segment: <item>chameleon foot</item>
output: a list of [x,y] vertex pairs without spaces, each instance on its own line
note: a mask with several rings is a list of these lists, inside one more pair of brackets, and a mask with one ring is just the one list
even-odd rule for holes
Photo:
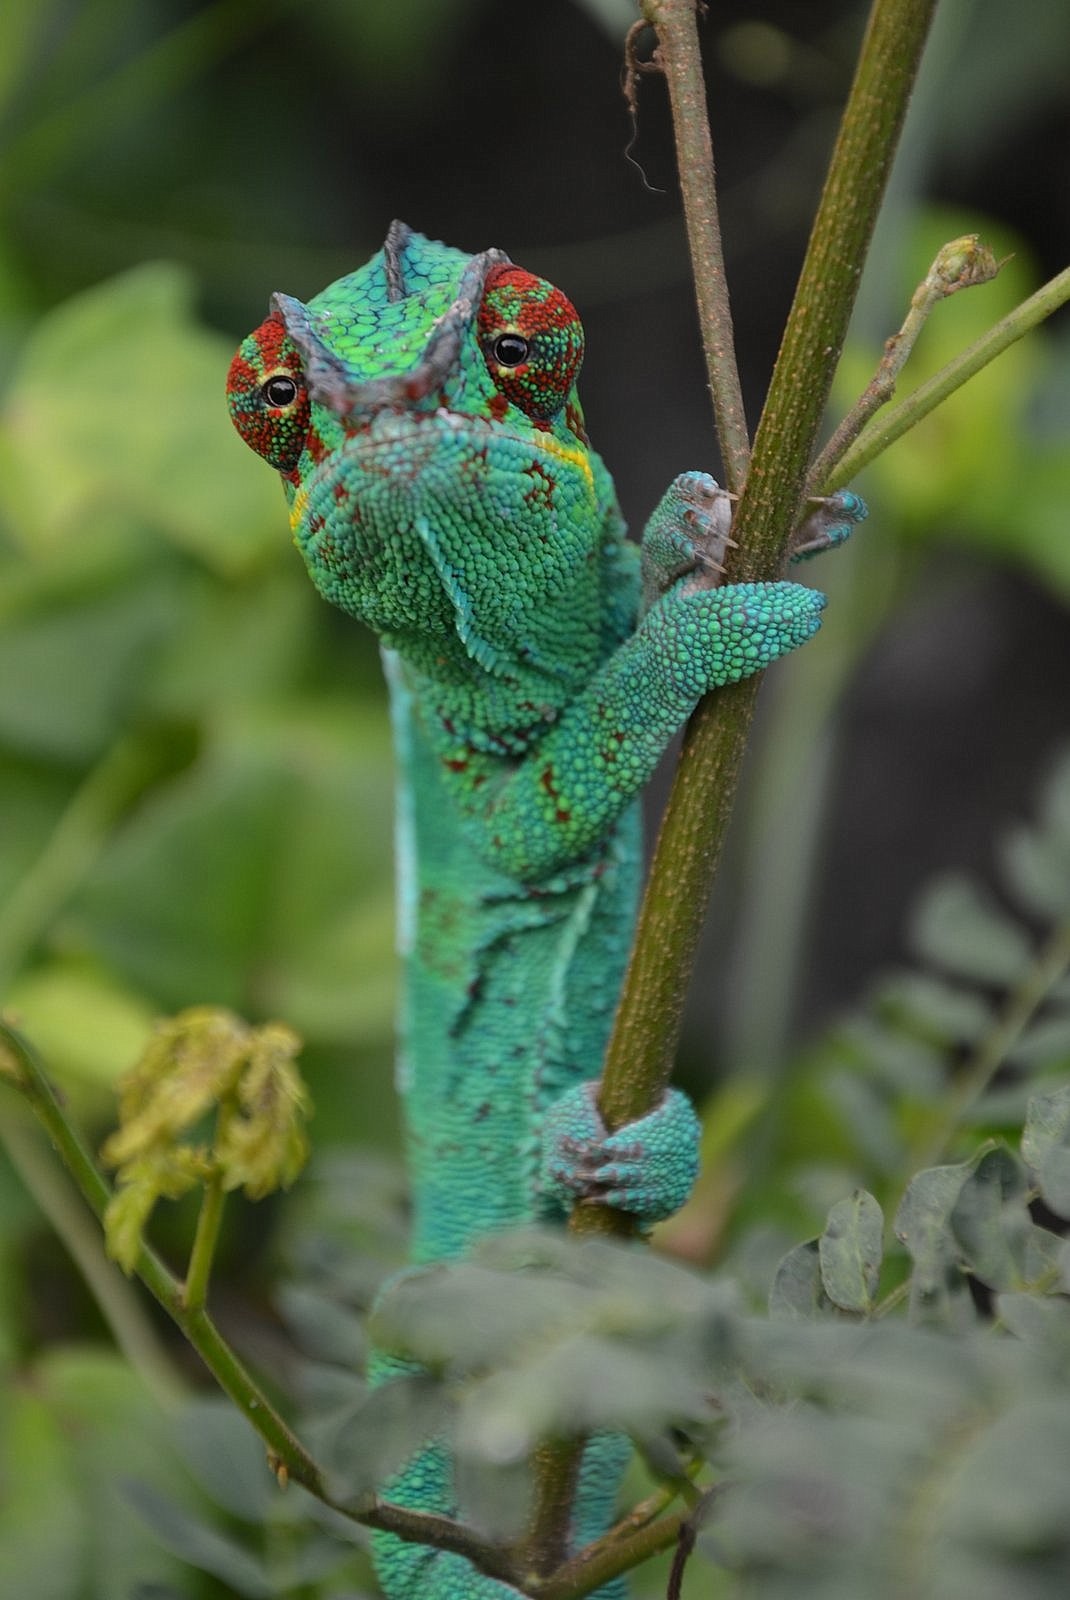
[[596,1084],[584,1082],[566,1093],[547,1113],[543,1129],[543,1192],[566,1209],[578,1200],[597,1202],[634,1214],[648,1224],[679,1211],[690,1194],[698,1171],[700,1126],[690,1100],[678,1090],[669,1090],[655,1111],[609,1135],[596,1105]]
[[861,497],[851,491],[843,490],[819,502],[818,507],[800,525],[797,536],[800,541],[795,547],[790,558],[793,562],[808,559],[846,541],[855,526],[866,518],[869,510]]
[[680,578],[703,571],[722,572],[727,549],[734,543],[729,536],[734,496],[720,487],[708,473],[692,471],[680,475],[672,482],[653,513],[644,533],[642,548],[643,608],[647,609]]

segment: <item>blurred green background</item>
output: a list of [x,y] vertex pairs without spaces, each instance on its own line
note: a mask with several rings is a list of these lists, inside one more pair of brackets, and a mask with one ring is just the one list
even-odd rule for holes
[[[394,1150],[390,754],[376,652],[370,638],[318,602],[289,543],[279,486],[229,430],[221,390],[230,353],[278,288],[305,298],[376,250],[392,217],[473,251],[494,244],[566,288],[588,328],[584,408],[635,527],[677,470],[717,465],[696,333],[663,90],[647,78],[634,139],[618,86],[628,0],[303,0],[5,0],[0,28],[0,1000],[41,1046],[71,1106],[95,1139],[108,1125],[112,1081],[135,1057],[153,1016],[204,1001],[290,1022],[305,1036],[316,1145]],[[820,642],[769,681],[746,788],[697,981],[683,1075],[701,1101],[717,1083],[779,1086],[800,1042],[902,952],[909,901],[935,869],[986,866],[997,824],[1023,811],[1066,726],[1070,366],[1066,317],[1009,354],[867,476],[871,520],[846,553],[813,574],[834,598]],[[976,229],[1009,261],[998,281],[939,308],[907,374],[921,379],[1065,263],[1070,247],[1065,81],[1070,14],[1062,0],[1035,0],[1012,32],[997,0],[945,0],[859,305],[837,397],[842,409],[864,384],[938,244]],[[19,1176],[0,1154],[0,1362],[9,1379],[0,1498],[0,1592],[40,1597],[231,1593],[226,1586],[151,1588],[153,1547],[142,1529],[88,1556],[101,1508],[86,1498],[98,1444],[156,1426],[140,1385],[110,1361],[106,1321],[41,1212],[76,1227],[9,1095],[0,1119]],[[858,3],[717,4],[704,27],[728,263],[748,407],[757,416],[864,17]],[[272,1354],[273,1210],[231,1216],[226,1297],[233,1327]],[[767,1139],[753,1153],[750,1215],[776,1180],[777,1144]],[[33,1517],[41,1497],[67,1505],[63,1530]]]

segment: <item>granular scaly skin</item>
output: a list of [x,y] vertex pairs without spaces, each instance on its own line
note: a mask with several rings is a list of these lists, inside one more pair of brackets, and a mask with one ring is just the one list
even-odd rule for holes
[[[492,251],[473,258],[394,225],[380,254],[305,305],[283,296],[233,359],[227,394],[241,436],[283,475],[294,537],[320,594],[379,634],[390,683],[398,764],[399,943],[404,966],[399,1071],[413,1189],[415,1262],[455,1256],[488,1231],[534,1219],[560,1219],[576,1197],[600,1197],[651,1222],[684,1200],[697,1170],[697,1122],[686,1099],[673,1091],[650,1117],[606,1138],[588,1084],[599,1071],[632,928],[639,873],[637,798],[669,741],[704,692],[754,673],[816,632],[823,597],[791,582],[700,588],[694,569],[718,558],[726,530],[723,498],[706,474],[687,473],[670,487],[647,532],[641,618],[639,551],[628,543],[608,472],[589,445],[574,384],[583,353],[582,325],[564,294]],[[377,1557],[384,1589],[396,1600],[498,1600],[514,1591],[455,1556],[381,1537]],[[623,1446],[603,1437],[589,1444],[575,1513],[575,1542],[595,1537],[610,1517]],[[448,1456],[432,1443],[387,1488],[393,1500],[427,1511],[455,1512]],[[814,528],[830,544],[865,511],[852,496]],[[404,1367],[384,1353],[374,1363],[378,1382]]]

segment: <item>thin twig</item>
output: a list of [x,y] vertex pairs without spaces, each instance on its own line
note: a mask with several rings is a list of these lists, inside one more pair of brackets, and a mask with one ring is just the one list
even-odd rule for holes
[[612,1579],[673,1546],[690,1514],[689,1508],[681,1506],[642,1527],[622,1532],[616,1529],[587,1547],[561,1566],[548,1579],[530,1585],[531,1593],[539,1600],[571,1600],[601,1587]]
[[10,1115],[0,1123],[0,1141],[21,1180],[79,1270],[111,1332],[119,1350],[162,1406],[168,1407],[189,1391],[185,1382],[155,1332],[139,1294],[105,1254],[101,1234],[32,1123]]
[[[748,473],[750,446],[734,344],[734,336],[720,230],[712,141],[706,107],[706,90],[698,38],[695,0],[640,0],[644,21],[655,29],[658,41],[653,63],[665,77],[672,113],[680,187],[684,210],[701,334],[727,488],[740,493]],[[629,35],[628,62],[633,73],[635,28]]]
[[908,313],[898,333],[888,339],[875,375],[856,403],[843,419],[812,465],[807,480],[806,491],[807,497],[818,495],[839,461],[873,415],[891,398],[902,370],[930,313],[940,301],[963,289],[987,283],[995,277],[1000,267],[990,249],[980,243],[978,235],[970,234],[949,242],[939,251],[924,278],[914,291]]
[[866,428],[845,453],[827,479],[816,487],[823,493],[829,493],[850,481],[860,471],[999,355],[1070,300],[1070,270],[1069,266],[1051,279],[950,362]]
[[[413,1542],[461,1554],[483,1573],[515,1583],[518,1566],[509,1551],[488,1543],[463,1524],[446,1517],[414,1511],[369,1494],[347,1502],[332,1495],[321,1468],[294,1434],[203,1309],[187,1310],[182,1285],[153,1251],[143,1244],[133,1268],[137,1276],[194,1347],[213,1377],[265,1443],[273,1469],[302,1484],[320,1501],[354,1521]],[[39,1120],[93,1213],[102,1222],[113,1192],[59,1102],[36,1052],[18,1032],[0,1020],[0,1080],[21,1093]]]

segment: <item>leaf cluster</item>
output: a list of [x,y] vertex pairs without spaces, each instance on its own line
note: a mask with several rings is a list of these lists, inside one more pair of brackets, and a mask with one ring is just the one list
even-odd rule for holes
[[[119,1126],[101,1150],[105,1163],[116,1170],[117,1188],[104,1216],[107,1251],[128,1273],[133,1270],[150,1216],[159,1198],[177,1199],[198,1185],[217,1184],[224,1193],[241,1188],[253,1201],[293,1183],[309,1153],[303,1125],[310,1110],[309,1098],[294,1061],[301,1043],[291,1029],[275,1022],[254,1029],[229,1012],[199,1006],[158,1024],[138,1064],[120,1081]],[[207,1115],[215,1114],[211,1137],[196,1137]]]

